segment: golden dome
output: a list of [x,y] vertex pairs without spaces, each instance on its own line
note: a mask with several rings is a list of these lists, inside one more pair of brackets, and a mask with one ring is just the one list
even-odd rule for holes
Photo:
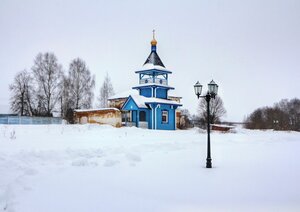
[[154,38],[151,42],[152,47],[153,46],[156,46],[157,44],[157,42]]

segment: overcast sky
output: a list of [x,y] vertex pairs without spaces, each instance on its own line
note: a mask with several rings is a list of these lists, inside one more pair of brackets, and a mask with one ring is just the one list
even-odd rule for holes
[[193,86],[197,80],[207,88],[207,84],[212,78],[219,86],[219,94],[223,100],[228,113],[224,120],[235,121],[241,121],[256,108],[263,106],[270,106],[284,98],[300,98],[300,0],[251,0],[247,1],[235,0],[220,1],[216,0],[174,1],[151,0],[147,1],[102,1],[72,0],[68,1],[54,0],[45,1],[37,0],[0,0],[0,105],[2,109],[9,106],[9,86],[17,72],[25,69],[30,70],[36,55],[40,52],[53,52],[66,71],[71,60],[77,57],[84,59],[92,73],[96,75],[96,85],[95,94],[97,95],[106,72],[110,75],[115,91],[119,92],[130,89],[138,83],[138,77],[134,72],[142,66],[150,52],[150,43],[152,36],[152,30],[155,29],[158,43],[157,50],[160,57],[167,68],[173,72],[169,79],[169,84],[175,88],[175,93],[183,98],[184,107],[195,113],[197,106],[197,99],[194,93]]

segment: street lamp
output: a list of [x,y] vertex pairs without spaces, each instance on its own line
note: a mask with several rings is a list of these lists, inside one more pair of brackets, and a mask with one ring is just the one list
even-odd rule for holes
[[279,120],[273,120],[273,125],[274,123],[273,129],[275,130],[279,130]]
[[201,85],[198,80],[194,86],[195,93],[199,100],[200,97],[205,99],[207,103],[207,155],[206,164],[206,168],[212,168],[212,164],[210,142],[210,109],[209,104],[212,97],[214,99],[217,94],[218,90],[218,85],[212,80],[208,85],[208,91],[206,95],[202,96],[201,95],[202,89],[202,85]]

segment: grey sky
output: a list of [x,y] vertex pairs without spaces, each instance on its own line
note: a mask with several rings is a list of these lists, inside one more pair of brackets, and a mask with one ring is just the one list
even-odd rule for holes
[[156,29],[156,36],[158,43],[158,53],[167,68],[174,72],[170,77],[169,84],[175,87],[176,94],[183,97],[184,108],[188,108],[192,113],[196,112],[197,100],[192,87],[198,79],[204,86],[213,78],[219,85],[220,95],[223,99],[227,112],[226,120],[241,121],[248,114],[258,107],[270,105],[284,98],[300,98],[300,0],[255,0],[243,1],[239,0],[209,1],[198,0],[192,1],[163,1],[159,0],[139,1],[65,1],[53,0],[49,1],[31,0],[24,1],[6,0],[0,0],[0,90],[0,104],[1,108],[8,106],[9,96],[8,86],[13,80],[14,75],[21,70],[31,68],[35,56],[40,52],[50,51],[55,53],[66,71],[69,63],[74,57],[79,57],[85,60],[92,73],[96,75],[96,95],[107,71],[112,79],[114,88],[118,92],[129,89],[138,83],[138,77],[133,72],[141,67],[150,52],[150,44],[152,33],[152,29]]

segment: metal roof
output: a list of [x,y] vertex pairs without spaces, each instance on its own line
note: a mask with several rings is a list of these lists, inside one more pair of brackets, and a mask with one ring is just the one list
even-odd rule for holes
[[165,68],[165,67],[161,60],[156,51],[151,51],[151,52],[144,64],[144,65],[148,63],[155,65],[161,66]]

